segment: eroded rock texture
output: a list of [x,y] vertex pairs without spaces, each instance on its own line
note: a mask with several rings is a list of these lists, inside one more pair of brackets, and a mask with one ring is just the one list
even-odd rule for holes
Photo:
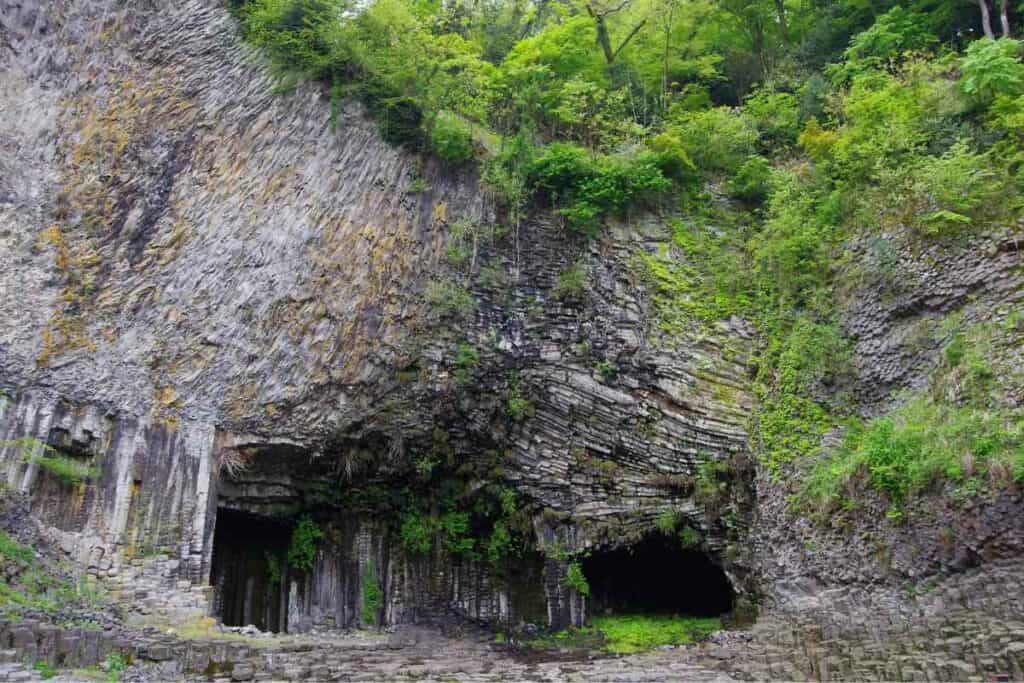
[[[41,517],[92,572],[127,587],[147,585],[178,607],[207,601],[218,507],[262,514],[275,495],[293,512],[309,502],[311,481],[346,490],[368,476],[397,478],[440,440],[455,463],[499,454],[495,478],[513,487],[536,516],[534,545],[549,556],[523,560],[532,584],[523,589],[495,576],[487,565],[443,556],[406,557],[391,526],[339,506],[310,578],[284,581],[290,623],[326,627],[358,624],[371,576],[385,593],[378,618],[389,624],[443,614],[564,624],[584,618],[586,601],[564,582],[567,558],[580,550],[626,546],[649,534],[666,510],[692,526],[741,594],[749,591],[749,558],[742,544],[751,504],[745,474],[728,500],[694,502],[693,486],[698,464],[714,460],[748,473],[745,426],[749,407],[750,332],[742,323],[721,326],[674,348],[649,338],[651,319],[643,286],[629,274],[629,259],[660,237],[657,222],[584,245],[542,214],[506,236],[475,242],[468,264],[446,256],[454,224],[494,225],[495,212],[471,169],[445,168],[388,145],[358,103],[343,103],[334,115],[325,95],[309,84],[279,95],[259,56],[241,43],[233,20],[215,0],[163,5],[64,0],[43,5],[0,3],[4,70],[0,79],[0,292],[0,380],[7,389],[0,425],[7,441],[30,436],[98,466],[96,478],[80,487],[51,482],[22,442],[3,449],[8,482],[42,500],[72,499],[67,511]],[[232,475],[223,465],[240,457],[266,463],[288,450],[309,473],[251,483],[257,495],[247,502],[241,489],[267,469]],[[556,297],[560,272],[577,263],[589,271],[587,290]],[[443,298],[470,291],[471,310],[447,311]],[[512,395],[523,397],[530,409],[509,415]],[[471,347],[476,360],[459,365],[461,347]],[[161,601],[147,597],[140,609],[158,609]]]

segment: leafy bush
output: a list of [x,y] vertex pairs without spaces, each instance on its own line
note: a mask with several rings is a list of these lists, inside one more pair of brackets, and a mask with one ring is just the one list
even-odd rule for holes
[[928,50],[938,43],[938,38],[927,28],[927,16],[897,5],[885,13],[878,16],[871,27],[855,36],[844,54],[846,60],[844,64],[834,66],[829,71],[835,81],[842,82],[868,70],[894,66],[906,55]]
[[680,139],[688,156],[702,170],[734,173],[747,157],[753,153],[758,134],[756,127],[746,114],[724,107],[683,113],[670,128],[671,133]]
[[874,419],[866,424],[855,422],[849,426],[841,447],[831,456],[819,463],[805,484],[799,500],[806,509],[826,510],[840,502],[845,494],[862,481],[885,494],[897,511],[911,494],[925,490],[937,480],[963,481],[975,472],[1008,471],[1019,481],[1024,481],[1024,423],[1020,414],[965,406],[959,407],[936,403],[923,396],[917,396],[890,415]]
[[753,120],[762,140],[771,142],[778,145],[790,145],[795,142],[799,131],[799,105],[795,95],[788,93],[759,92],[746,100],[743,110]]
[[1021,41],[1009,39],[992,40],[987,38],[975,41],[969,45],[960,65],[962,74],[960,84],[966,94],[981,106],[987,106],[999,96],[1015,97],[1024,93],[1024,64],[1020,62],[1021,50]]
[[432,149],[438,156],[452,164],[457,164],[465,161],[473,156],[473,145],[469,126],[457,117],[447,112],[441,112],[434,120],[430,136]]
[[589,267],[582,259],[561,272],[553,292],[555,298],[564,301],[579,301],[586,292],[589,273]]
[[77,485],[96,477],[98,473],[97,469],[82,459],[70,457],[41,440],[31,437],[23,437],[8,441],[0,442],[0,447],[9,447],[17,450],[24,462],[35,464],[41,469],[55,476],[63,483],[69,485]]
[[400,536],[402,547],[410,553],[423,555],[429,552],[432,546],[436,529],[431,519],[416,513],[410,513],[405,515],[400,528]]
[[760,203],[766,200],[771,190],[771,184],[772,170],[767,160],[759,156],[752,156],[740,167],[730,181],[729,188],[731,194],[742,200],[753,203]]
[[318,525],[308,516],[303,516],[292,532],[290,543],[287,553],[288,565],[300,571],[310,572],[314,568],[318,542],[324,535]]
[[582,148],[571,144],[555,143],[544,148],[529,167],[528,176],[531,185],[553,201],[564,205],[560,211],[571,230],[589,235],[597,234],[605,216],[622,213],[631,206],[653,201],[671,190],[673,183],[662,171],[662,166],[673,169],[673,164],[683,164],[680,158],[672,159],[672,152],[658,153],[647,151],[625,156],[605,156],[593,158]]
[[459,318],[469,316],[477,310],[477,303],[471,292],[456,281],[450,280],[434,280],[428,284],[425,292],[427,300],[433,312],[440,317],[446,317]]
[[582,596],[589,596],[590,592],[590,586],[583,572],[581,564],[577,561],[572,561],[568,563],[566,575],[562,580],[562,585],[575,591]]

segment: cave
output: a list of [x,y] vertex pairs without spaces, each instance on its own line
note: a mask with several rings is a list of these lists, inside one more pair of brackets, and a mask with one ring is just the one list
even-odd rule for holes
[[215,589],[215,610],[222,623],[228,626],[242,626],[253,625],[263,631],[283,632],[287,630],[288,601],[289,597],[286,558],[292,527],[288,521],[226,508],[218,508],[214,537],[211,579]]
[[733,610],[734,594],[731,584],[724,572],[706,552],[680,548],[677,541],[668,537],[651,536],[634,545],[595,553],[583,560],[582,568],[590,587],[590,609],[593,614],[655,613],[694,616],[718,616]]

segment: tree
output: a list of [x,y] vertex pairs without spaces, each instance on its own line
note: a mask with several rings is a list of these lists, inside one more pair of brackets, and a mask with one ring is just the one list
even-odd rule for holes
[[585,4],[586,11],[594,21],[597,34],[597,42],[601,46],[607,65],[611,66],[619,54],[636,35],[647,22],[647,18],[643,19],[633,27],[616,49],[612,49],[612,44],[607,24],[607,17],[620,12],[631,4],[632,0],[623,0],[615,6],[606,6],[598,0],[588,0]]

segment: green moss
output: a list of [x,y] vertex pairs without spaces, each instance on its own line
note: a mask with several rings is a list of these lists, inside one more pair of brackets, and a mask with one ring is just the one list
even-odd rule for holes
[[383,593],[376,575],[371,564],[367,569],[363,577],[362,587],[363,593],[363,606],[361,615],[362,623],[369,626],[376,625],[379,611],[383,602]]
[[319,539],[323,538],[323,533],[317,524],[308,516],[303,516],[292,532],[290,543],[287,553],[289,566],[297,570],[308,572],[314,568],[318,543]]
[[591,621],[592,627],[604,635],[605,647],[609,652],[620,654],[644,651],[667,645],[679,645],[703,639],[721,628],[721,621],[717,618],[705,618],[650,615],[613,615],[594,617]]
[[572,561],[568,563],[566,575],[562,580],[562,585],[575,591],[583,596],[589,596],[590,592],[590,586],[583,572],[581,564],[577,561]]

